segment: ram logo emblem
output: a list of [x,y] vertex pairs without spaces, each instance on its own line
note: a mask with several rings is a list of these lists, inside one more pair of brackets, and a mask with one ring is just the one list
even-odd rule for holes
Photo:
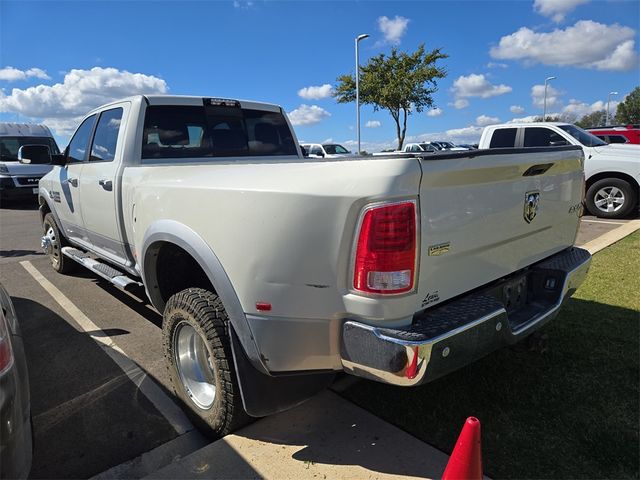
[[536,216],[539,208],[540,195],[540,191],[530,191],[525,194],[524,209],[524,218],[527,223],[531,223]]

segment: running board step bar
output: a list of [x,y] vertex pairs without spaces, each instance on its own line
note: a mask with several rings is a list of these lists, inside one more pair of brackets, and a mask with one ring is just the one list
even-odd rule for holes
[[75,261],[122,290],[126,290],[131,287],[143,287],[142,283],[132,279],[122,272],[107,264],[98,261],[90,257],[88,253],[72,247],[67,246],[62,248],[62,253],[69,258]]

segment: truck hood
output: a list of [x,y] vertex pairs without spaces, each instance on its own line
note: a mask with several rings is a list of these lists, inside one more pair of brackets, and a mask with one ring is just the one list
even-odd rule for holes
[[[17,161],[1,161],[0,166],[5,166],[7,171],[1,172],[6,175],[17,176],[37,176],[41,177],[47,173],[52,169],[52,165],[40,164],[31,165],[29,164],[23,164]],[[5,170],[4,168],[0,168],[0,170]]]
[[630,144],[610,144],[608,145],[593,147],[597,153],[601,155],[605,155],[615,157],[629,157],[640,158],[640,145]]

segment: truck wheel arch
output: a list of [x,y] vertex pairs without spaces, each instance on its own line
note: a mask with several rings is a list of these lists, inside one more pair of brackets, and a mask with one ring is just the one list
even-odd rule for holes
[[265,374],[269,374],[262,361],[252,333],[238,297],[221,262],[208,245],[199,235],[186,225],[173,220],[159,220],[151,225],[147,230],[143,239],[141,251],[141,275],[149,298],[158,311],[163,312],[166,300],[162,295],[158,279],[157,261],[159,253],[162,247],[168,244],[177,247],[187,253],[202,270],[216,293],[222,301],[231,323],[247,355],[256,369]]
[[628,182],[631,186],[635,188],[637,196],[640,196],[640,186],[637,180],[630,175],[620,172],[610,171],[606,171],[602,172],[599,172],[593,175],[586,179],[585,186],[586,191],[596,182],[602,179],[613,178],[617,178],[624,181]]

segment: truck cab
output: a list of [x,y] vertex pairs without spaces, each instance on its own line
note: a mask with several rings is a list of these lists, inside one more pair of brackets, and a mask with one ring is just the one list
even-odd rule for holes
[[556,122],[537,122],[535,123],[517,123],[488,126],[483,132],[479,145],[479,149],[498,148],[531,148],[570,145],[580,146],[584,150],[585,164],[586,195],[585,200],[586,206],[590,213],[598,217],[614,219],[626,217],[637,211],[640,185],[640,146],[631,144],[608,144],[591,133],[571,124]]
[[44,125],[20,123],[0,123],[0,200],[4,201],[11,198],[36,198],[38,191],[38,183],[41,177],[51,170],[51,165],[35,164],[24,164],[19,161],[18,156],[20,147],[27,145],[44,145],[48,147],[51,154],[56,155],[60,153],[58,147],[49,128]]

